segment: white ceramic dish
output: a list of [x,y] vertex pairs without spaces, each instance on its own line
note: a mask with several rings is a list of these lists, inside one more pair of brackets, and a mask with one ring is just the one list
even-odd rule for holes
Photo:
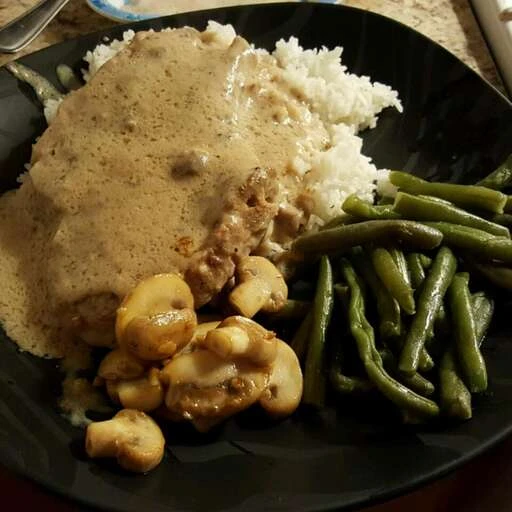
[[[280,0],[87,0],[87,4],[96,12],[106,17],[116,21],[127,22],[139,21],[153,18],[165,15],[169,15],[197,10],[238,5],[278,2]],[[331,0],[315,0],[324,3],[342,3],[341,1]],[[309,0],[291,0],[297,2],[304,2]]]

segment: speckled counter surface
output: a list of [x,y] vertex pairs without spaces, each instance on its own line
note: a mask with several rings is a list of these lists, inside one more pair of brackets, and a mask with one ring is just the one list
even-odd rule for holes
[[[343,0],[338,3],[374,11],[400,21],[416,29],[442,45],[496,86],[500,87],[500,83],[490,55],[479,30],[478,24],[473,16],[468,0]],[[52,44],[90,32],[112,26],[115,22],[102,17],[90,10],[83,0],[71,0],[58,16],[40,36],[27,48],[15,56],[32,52]],[[39,0],[0,0],[0,25],[3,25],[34,5]],[[0,66],[16,57],[11,55],[0,55]]]

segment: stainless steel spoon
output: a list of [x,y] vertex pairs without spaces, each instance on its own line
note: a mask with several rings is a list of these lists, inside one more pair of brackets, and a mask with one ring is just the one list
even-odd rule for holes
[[69,0],[42,0],[28,11],[6,25],[0,29],[0,52],[5,53],[14,53],[22,49],[35,39],[64,6],[68,3]]

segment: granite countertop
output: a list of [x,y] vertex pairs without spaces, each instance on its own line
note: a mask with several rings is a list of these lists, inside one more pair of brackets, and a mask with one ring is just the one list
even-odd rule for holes
[[[498,88],[502,87],[495,69],[494,65],[467,0],[344,0],[339,2],[347,5],[371,10],[398,20],[414,28],[444,46]],[[27,48],[15,57],[32,52],[52,44],[90,32],[106,28],[116,23],[102,17],[89,9],[83,0],[70,0],[69,3],[43,33]],[[36,4],[39,0],[0,0],[0,27]],[[14,55],[0,55],[0,66],[12,59]],[[212,6],[216,2],[212,0]]]

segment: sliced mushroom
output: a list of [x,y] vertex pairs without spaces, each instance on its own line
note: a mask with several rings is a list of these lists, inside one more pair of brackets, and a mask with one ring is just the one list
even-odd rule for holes
[[266,366],[272,363],[276,357],[277,343],[275,333],[267,330],[253,320],[239,316],[232,316],[223,320],[218,327],[208,332],[201,344],[209,350],[215,353],[224,359],[237,358],[242,358],[259,366]]
[[272,262],[265,258],[260,256],[248,256],[241,259],[237,266],[236,273],[236,280],[237,284],[228,297],[231,305],[237,312],[246,317],[251,318],[259,311],[271,312],[275,312],[282,308],[286,302],[288,293],[288,289],[285,281],[281,273]]
[[129,379],[133,379],[141,376],[145,373],[145,368],[144,364],[131,354],[121,349],[115,349],[107,354],[99,365],[98,372],[98,376],[104,379],[110,380]]
[[146,412],[152,411],[156,409],[163,403],[164,397],[164,391],[158,375],[159,371],[154,367],[146,376],[135,379],[116,381],[107,381],[106,384],[107,391],[110,397],[114,402],[119,403],[126,409],[134,409]]
[[220,319],[216,321],[211,321],[198,324],[194,332],[193,338],[190,343],[192,344],[201,343],[203,342],[208,332],[218,327],[221,322]]
[[153,361],[166,359],[182,348],[191,340],[198,320],[194,311],[194,301],[189,287],[181,277],[175,274],[159,274],[142,281],[123,301],[117,312],[116,325],[116,335],[120,346],[141,359]]
[[92,423],[87,427],[85,446],[88,456],[92,458],[116,458],[119,465],[126,470],[139,473],[144,473],[151,470],[159,464],[163,458],[165,441],[162,433],[155,421],[143,412],[130,409],[123,409],[114,416],[111,420]]
[[169,386],[165,399],[165,404],[172,417],[191,421],[198,431],[206,431],[216,424],[257,402],[268,383],[269,369],[255,368],[247,363],[237,364],[231,361],[226,361],[208,350],[198,349],[192,352],[177,356],[164,367],[162,373],[167,380]]
[[271,415],[275,417],[282,417],[290,415],[295,411],[299,404],[302,396],[303,388],[303,377],[299,361],[295,353],[291,347],[281,340],[277,340],[277,355],[273,365],[267,389],[263,393],[259,402],[264,409]]

